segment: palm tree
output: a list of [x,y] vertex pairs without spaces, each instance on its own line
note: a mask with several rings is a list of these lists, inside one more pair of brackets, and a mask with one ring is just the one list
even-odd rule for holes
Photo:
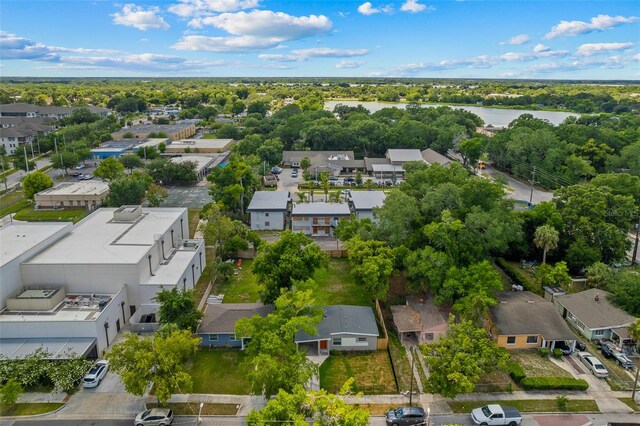
[[306,200],[306,192],[301,192],[303,191],[297,193],[297,194],[300,203],[304,203]]
[[553,226],[549,225],[542,225],[535,230],[534,237],[534,244],[539,248],[543,249],[543,257],[542,264],[546,263],[546,256],[548,251],[556,248],[558,244],[559,240],[559,233]]
[[328,173],[326,172],[322,172],[320,176],[321,180],[321,187],[325,194],[325,202],[329,201],[328,200],[328,194],[330,186]]
[[338,189],[338,190],[332,193],[330,197],[330,200],[333,202],[339,203],[342,195],[342,190]]
[[[640,318],[636,318],[636,321],[631,325],[630,325],[628,329],[629,335],[635,342],[637,347],[640,348]],[[632,401],[636,402],[635,398],[640,370],[640,366],[636,366],[636,372],[633,390],[632,395]]]

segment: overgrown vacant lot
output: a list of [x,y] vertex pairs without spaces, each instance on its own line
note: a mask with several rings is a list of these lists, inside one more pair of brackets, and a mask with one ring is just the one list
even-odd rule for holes
[[201,349],[196,354],[189,369],[191,375],[193,380],[193,386],[192,393],[215,394],[250,394],[250,386],[247,376],[247,372],[242,361],[245,359],[246,353],[239,350],[225,349]]
[[565,377],[572,377],[570,373],[555,364],[549,359],[541,357],[538,351],[534,350],[523,350],[521,351],[515,351],[511,352],[511,359],[522,367],[525,373],[529,377],[542,377],[546,376]]
[[388,353],[385,349],[372,352],[335,352],[320,366],[320,386],[332,393],[337,393],[345,382],[351,377],[355,378],[354,391],[369,394],[389,394],[398,393]]
[[[316,303],[321,306],[343,304],[365,306],[372,306],[372,300],[363,287],[356,285],[349,273],[349,264],[347,259],[330,259],[328,268],[316,271],[313,278],[317,284],[317,288],[315,292]],[[236,269],[228,281],[217,286],[216,292],[225,294],[223,303],[249,303],[259,301],[259,295],[261,287],[256,277],[251,270],[252,260],[244,260],[240,270]]]

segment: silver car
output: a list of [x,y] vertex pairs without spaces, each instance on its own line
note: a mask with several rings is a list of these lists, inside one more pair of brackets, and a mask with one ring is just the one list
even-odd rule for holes
[[171,424],[173,420],[173,413],[171,409],[167,408],[153,408],[138,414],[134,422],[134,426],[167,426]]
[[587,352],[579,352],[578,356],[591,372],[594,376],[602,378],[608,376],[608,371],[600,361],[594,356]]

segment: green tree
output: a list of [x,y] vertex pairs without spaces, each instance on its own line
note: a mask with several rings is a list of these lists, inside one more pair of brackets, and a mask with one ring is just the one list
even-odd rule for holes
[[362,240],[368,240],[373,239],[374,231],[374,225],[369,218],[358,219],[354,216],[349,218],[341,218],[334,230],[334,236],[340,240],[345,241],[349,240],[357,236]]
[[157,293],[155,299],[160,305],[158,312],[161,324],[176,324],[179,329],[184,330],[189,330],[194,333],[203,314],[198,310],[193,298],[194,289],[180,291],[175,287],[170,290],[163,289]]
[[158,207],[167,199],[168,195],[168,191],[161,186],[155,184],[151,184],[148,189],[146,193],[146,198],[148,202],[150,207]]
[[385,241],[392,246],[399,246],[406,242],[413,230],[413,228],[420,217],[420,212],[416,200],[412,197],[394,188],[385,198],[383,208],[373,210],[379,219],[377,230],[378,239]]
[[249,248],[247,241],[251,241],[256,249],[263,243],[258,235],[251,231],[239,220],[235,220],[224,214],[224,206],[218,203],[210,203],[204,207],[201,213],[201,217],[206,220],[206,226],[204,229],[204,238],[207,245],[215,248],[217,255],[224,259],[235,257],[239,249],[245,250]]
[[305,351],[299,349],[294,340],[296,333],[301,330],[308,334],[312,335],[316,333],[315,325],[319,323],[322,315],[322,310],[316,306],[313,296],[313,280],[303,283],[299,283],[300,289],[284,290],[275,301],[275,311],[265,317],[255,316],[249,319],[241,319],[236,324],[236,335],[240,337],[251,337],[251,341],[246,350],[247,354],[247,361],[250,366],[249,378],[253,394],[263,394],[268,398],[274,395],[280,390],[290,392],[298,385],[305,385],[313,375],[317,373],[317,366],[306,357]]
[[144,163],[140,157],[136,155],[132,154],[128,154],[120,157],[119,160],[122,165],[127,169],[128,169],[130,174],[134,168],[138,168],[142,167]]
[[640,272],[631,270],[629,271],[619,271],[611,277],[611,280],[607,288],[611,293],[610,300],[628,313],[637,317],[640,316],[640,291],[638,291],[638,282],[640,282]]
[[427,246],[422,249],[418,249],[411,252],[404,260],[404,265],[406,269],[406,275],[408,279],[408,287],[412,292],[417,293],[429,290],[435,293],[441,289],[446,278],[448,270],[453,266],[453,262],[451,258],[443,252],[437,251],[432,247]]
[[[629,331],[629,335],[636,343],[636,347],[640,349],[640,318],[636,318],[635,322],[629,326],[628,331]],[[638,385],[638,381],[640,373],[640,368],[636,368],[636,372],[631,400],[635,401],[635,398]]]
[[232,154],[228,164],[223,168],[215,167],[207,177],[207,179],[211,184],[210,193],[214,201],[223,204],[228,211],[239,215],[244,212],[244,208],[248,203],[259,184],[258,178],[251,166],[245,159],[236,154]]
[[158,145],[158,150],[160,153],[164,153],[166,150],[166,143],[163,142]]
[[276,164],[280,162],[282,158],[282,154],[284,146],[278,137],[273,139],[269,139],[265,141],[259,146],[255,152],[260,158],[260,159],[268,164],[272,165]]
[[473,138],[465,139],[460,141],[457,148],[458,152],[462,155],[463,159],[464,165],[471,165],[475,169],[478,162],[485,149],[486,145],[486,138],[482,137],[475,137]]
[[9,407],[15,405],[18,399],[23,392],[23,388],[17,381],[10,377],[0,388],[0,401],[3,406],[7,406]]
[[543,264],[536,268],[534,275],[535,279],[541,287],[547,286],[552,287],[561,287],[567,290],[571,287],[571,277],[569,276],[566,262],[562,261],[557,263],[553,267],[547,264]]
[[309,157],[306,157],[306,156],[302,158],[300,162],[300,167],[304,170],[302,171],[306,171],[310,168],[311,164]]
[[244,102],[243,102],[239,100],[233,103],[230,110],[233,115],[238,115],[245,111],[246,107]]
[[107,205],[114,207],[119,207],[123,205],[132,205],[141,204],[152,181],[151,177],[145,173],[134,172],[130,175],[116,179],[110,182],[109,185],[110,192],[107,198]]
[[35,194],[48,188],[53,187],[54,183],[51,177],[45,173],[38,171],[28,174],[23,180],[24,194],[25,198],[33,200]]
[[612,276],[614,272],[611,267],[601,262],[597,262],[586,268],[587,285],[592,288],[604,288],[611,280]]
[[275,423],[287,423],[296,426],[304,426],[309,424],[307,419],[312,418],[315,425],[322,426],[336,426],[340,425],[357,426],[363,426],[368,425],[370,415],[368,411],[346,403],[342,397],[349,395],[354,379],[350,378],[343,386],[339,396],[328,393],[322,389],[318,391],[306,391],[303,386],[297,385],[291,392],[279,391],[275,398],[269,400],[264,408],[260,410],[252,410],[247,419],[247,425],[252,426],[266,426]]
[[321,172],[319,176],[320,180],[320,186],[322,189],[325,195],[325,202],[329,201],[328,200],[328,194],[330,187],[329,176],[328,172]]
[[461,393],[469,393],[475,391],[475,385],[481,377],[492,372],[497,368],[505,368],[509,358],[507,351],[498,347],[488,338],[484,329],[475,327],[471,321],[465,320],[456,323],[451,316],[449,322],[449,329],[445,337],[435,344],[427,345],[421,345],[421,350],[425,357],[425,362],[431,372],[426,384],[428,391],[448,398],[452,398]]
[[109,158],[102,160],[97,168],[95,170],[93,174],[107,181],[112,181],[123,175],[125,171],[125,166],[119,161],[116,158],[110,157]]
[[65,175],[67,173],[67,169],[75,167],[80,161],[80,157],[76,154],[72,152],[63,150],[58,153],[51,156],[52,167],[56,169],[61,169],[65,171]]
[[115,344],[107,355],[111,369],[121,377],[127,392],[137,396],[143,396],[150,385],[154,385],[154,392],[160,404],[165,404],[174,393],[189,393],[192,388],[192,380],[190,376],[185,370],[185,364],[195,353],[198,347],[200,338],[192,336],[190,330],[179,330],[166,335],[157,334],[153,337],[143,337],[133,334],[128,334],[122,343]]
[[377,299],[385,299],[389,288],[389,280],[393,271],[394,259],[394,251],[383,242],[373,240],[363,241],[358,237],[349,240],[344,244],[347,249],[350,265],[350,272],[357,284],[364,286],[371,295]]
[[280,239],[270,244],[266,244],[261,247],[257,256],[252,265],[252,271],[265,288],[261,295],[262,303],[271,303],[280,295],[281,289],[287,289],[291,288],[293,280],[300,281],[306,280],[312,277],[316,270],[328,266],[328,256],[312,239],[303,234],[286,230],[282,233]]
[[559,238],[559,234],[557,230],[552,226],[548,225],[542,225],[536,229],[534,236],[534,244],[539,248],[543,250],[543,257],[542,262],[546,264],[546,256],[548,251],[556,248],[558,244]]

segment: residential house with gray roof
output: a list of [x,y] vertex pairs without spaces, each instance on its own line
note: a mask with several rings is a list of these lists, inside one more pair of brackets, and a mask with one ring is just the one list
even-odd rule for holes
[[387,194],[382,191],[350,191],[348,199],[354,213],[358,219],[362,219],[366,218],[370,219],[373,223],[377,223],[378,221],[374,214],[374,209],[382,207]]
[[297,232],[301,232],[310,236],[328,236],[333,235],[333,230],[337,225],[340,219],[352,216],[348,203],[342,203],[311,202],[312,203],[294,203],[291,214],[292,226],[292,231]]
[[599,289],[590,289],[577,293],[554,296],[553,301],[558,311],[564,319],[576,328],[588,339],[610,339],[622,342],[628,339],[627,327],[634,322],[635,318],[613,304],[608,300],[610,293]]
[[261,303],[248,303],[226,304],[218,303],[220,304],[208,304],[205,309],[205,314],[196,332],[201,339],[200,346],[207,347],[228,347],[244,349],[246,342],[250,340],[250,336],[237,336],[235,332],[235,326],[238,320],[245,318],[251,318],[256,315],[264,317],[274,311],[273,305],[264,305]]
[[422,157],[425,162],[429,164],[433,164],[437,163],[445,167],[453,161],[429,147],[421,152]]
[[317,331],[313,336],[299,330],[295,337],[295,341],[299,348],[305,348],[309,354],[328,355],[332,350],[343,351],[372,351],[377,349],[377,341],[379,332],[373,309],[367,306],[340,305],[324,306],[323,318],[316,327]]
[[247,209],[251,216],[250,221],[252,230],[284,230],[288,222],[288,208],[290,200],[290,193],[287,191],[256,191]]

